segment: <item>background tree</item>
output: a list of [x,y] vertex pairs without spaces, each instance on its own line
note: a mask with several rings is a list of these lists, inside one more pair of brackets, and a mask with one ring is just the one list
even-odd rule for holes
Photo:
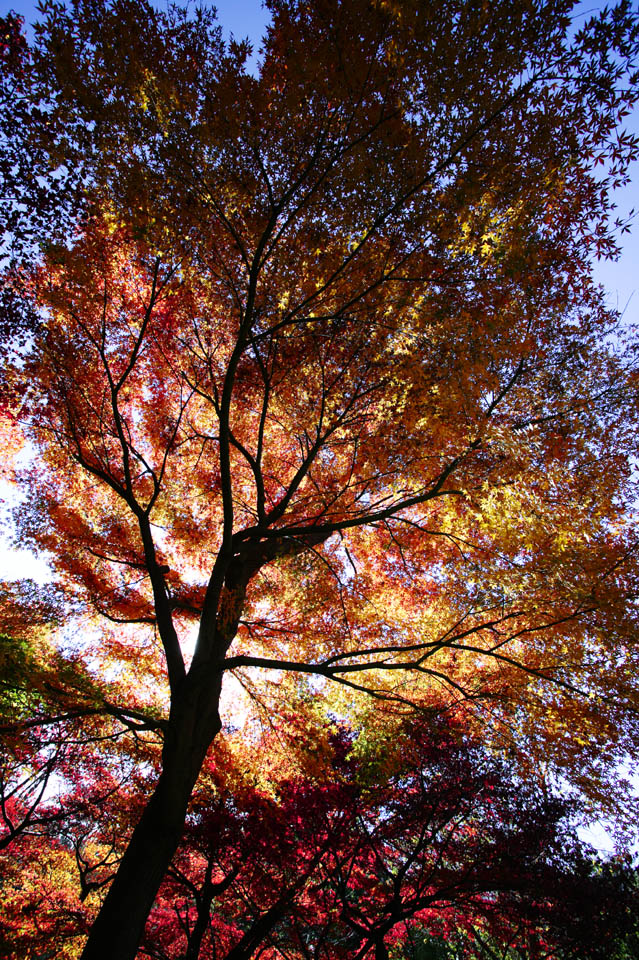
[[[297,747],[299,771],[291,777],[290,748],[276,747],[284,767],[272,769],[261,782],[234,767],[232,757],[214,754],[205,780],[195,798],[182,845],[151,914],[141,954],[161,960],[178,956],[247,958],[252,956],[334,958],[413,956],[427,939],[440,939],[444,956],[474,956],[486,940],[500,950],[536,957],[557,956],[604,957],[612,939],[633,930],[636,905],[634,873],[596,864],[579,844],[567,819],[569,805],[513,778],[506,767],[450,717],[395,723],[392,742],[333,731],[319,764],[304,757],[304,747]],[[278,729],[277,736],[299,744],[298,717],[291,729]],[[264,755],[273,755],[272,734],[259,746]]]
[[[81,170],[85,202],[82,226],[65,243],[43,242],[46,258],[29,273],[30,295],[45,319],[31,353],[14,371],[24,428],[38,452],[20,535],[37,549],[48,549],[68,593],[100,622],[77,640],[89,667],[130,695],[143,716],[162,715],[161,771],[84,949],[84,958],[134,957],[149,910],[182,836],[188,803],[208,750],[220,727],[222,680],[231,670],[273,722],[295,683],[372,728],[386,721],[361,699],[365,693],[399,710],[421,706],[439,690],[443,707],[459,699],[492,716],[491,736],[561,769],[595,797],[615,764],[636,742],[636,556],[629,457],[636,440],[636,373],[619,329],[590,280],[588,255],[612,250],[609,191],[638,149],[616,126],[636,97],[637,24],[625,2],[571,33],[569,3],[436,4],[364,2],[274,2],[259,77],[246,73],[246,45],[225,46],[211,15],[118,0],[112,4],[46,5],[30,70],[33,93],[49,104],[59,133],[51,140],[48,110],[28,125],[29,142],[69,170]],[[262,682],[273,670],[291,674],[289,682]],[[593,777],[580,773],[596,759]]]
[[[244,742],[236,735],[217,741],[195,794],[182,842],[151,912],[138,956],[164,960],[279,958],[419,957],[433,950],[440,959],[502,955],[511,958],[579,957],[590,960],[610,955],[611,944],[635,933],[636,877],[620,863],[600,864],[578,843],[567,817],[570,806],[519,780],[476,739],[469,737],[464,718],[433,716],[394,722],[392,740],[366,737],[321,723],[302,708],[288,723],[261,736],[255,745],[270,764],[259,773],[246,767]],[[112,876],[123,847],[123,829],[137,817],[145,795],[139,786],[106,792],[106,767],[94,765],[94,786],[102,796],[90,803],[91,779],[73,778],[77,808],[62,829],[54,817],[46,829],[17,838],[1,872],[6,899],[4,946],[8,957],[47,956],[52,940],[58,956],[74,958],[97,904],[95,894]],[[303,735],[310,727],[317,735],[316,743],[304,744]],[[79,866],[83,880],[80,890],[74,875]]]
[[0,892],[3,902],[0,944],[7,959],[62,957],[68,960],[79,956],[97,904],[97,893],[110,881],[119,856],[121,839],[132,826],[130,807],[137,812],[159,747],[160,720],[135,709],[135,691],[126,692],[120,679],[120,693],[129,706],[123,712],[108,700],[107,689],[72,651],[59,652],[54,639],[59,633],[59,620],[65,613],[63,598],[56,589],[28,583],[0,585],[0,614],[2,629],[14,635],[0,635]]

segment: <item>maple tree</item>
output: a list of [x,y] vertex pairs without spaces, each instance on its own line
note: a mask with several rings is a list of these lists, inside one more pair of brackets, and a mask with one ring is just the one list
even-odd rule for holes
[[173,7],[163,14],[140,0],[45,5],[35,46],[20,62],[20,91],[29,122],[11,128],[8,157],[33,154],[73,182],[71,212],[84,202],[74,235],[43,233],[59,192],[18,203],[14,233],[43,252],[9,271],[11,286],[41,317],[32,342],[12,366],[12,411],[35,453],[18,524],[22,541],[50,554],[63,589],[85,617],[71,646],[91,684],[74,686],[83,715],[164,736],[156,778],[84,948],[85,959],[135,957],[149,911],[179,845],[192,792],[221,724],[222,688],[239,690],[274,723],[300,686],[339,715],[374,728],[388,722],[386,709],[421,709],[437,693],[442,709],[463,700],[470,729],[486,717],[485,737],[512,749],[522,764],[540,759],[598,800],[610,790],[610,773],[637,743],[636,632],[637,565],[630,458],[636,444],[637,379],[633,348],[589,276],[591,253],[615,253],[610,190],[624,179],[638,142],[617,128],[637,96],[638,28],[626,2],[572,30],[569,2],[421,3],[274,0],[258,76],[246,71],[247,44],[224,44],[212,14]]

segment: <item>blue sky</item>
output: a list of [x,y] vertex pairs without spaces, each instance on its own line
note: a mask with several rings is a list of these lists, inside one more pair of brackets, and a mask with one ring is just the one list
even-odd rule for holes
[[[204,6],[213,6],[217,9],[218,19],[222,26],[227,37],[232,33],[238,40],[249,36],[257,49],[264,28],[271,15],[262,5],[261,0],[219,0],[215,3],[208,3],[204,0]],[[15,0],[11,2],[0,0],[0,14],[5,15],[10,9],[22,15],[28,24],[37,19],[37,2],[25,2],[25,0]],[[157,9],[161,8],[161,2],[156,2]]]

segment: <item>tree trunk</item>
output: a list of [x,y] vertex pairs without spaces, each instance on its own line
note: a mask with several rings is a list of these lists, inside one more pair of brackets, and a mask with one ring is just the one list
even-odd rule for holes
[[178,701],[170,716],[163,751],[163,768],[157,784],[134,831],[103,905],[92,927],[82,955],[82,960],[134,960],[144,932],[145,923],[163,879],[181,839],[189,800],[207,751],[221,727],[218,709],[222,675],[218,673],[212,677],[186,678]]
[[188,937],[187,949],[184,955],[184,960],[198,960],[204,936],[208,928],[210,920],[210,911],[213,898],[213,885],[208,884],[208,888],[203,891],[201,900],[197,904],[197,915],[195,924],[193,929]]
[[375,960],[388,960],[388,952],[382,935],[375,943]]
[[250,579],[264,564],[278,557],[299,553],[308,545],[322,542],[328,534],[322,534],[283,544],[276,541],[250,544],[227,563],[220,597],[209,591],[217,573],[214,567],[202,614],[198,644],[204,652],[200,658],[197,648],[188,673],[173,696],[162,756],[162,771],[156,787],[132,836],[103,905],[90,931],[80,960],[134,960],[144,932],[145,923],[160,886],[181,839],[190,797],[208,749],[221,728],[219,704],[222,682],[221,663],[236,633]]

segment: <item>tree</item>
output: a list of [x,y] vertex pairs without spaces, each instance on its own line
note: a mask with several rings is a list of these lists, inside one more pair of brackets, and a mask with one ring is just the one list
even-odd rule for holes
[[[637,152],[637,142],[616,127],[636,98],[637,25],[627,2],[594,18],[573,36],[569,3],[499,2],[487,7],[447,0],[424,9],[419,2],[274,0],[258,78],[246,72],[247,45],[224,45],[212,15],[173,8],[162,14],[140,0],[77,2],[70,11],[50,2],[29,63],[28,82],[46,108],[29,116],[28,143],[78,176],[85,207],[75,237],[41,240],[44,258],[19,278],[44,318],[32,350],[13,369],[22,426],[40,456],[30,473],[31,501],[19,519],[23,541],[48,551],[69,594],[102,624],[83,628],[87,662],[116,688],[120,675],[137,711],[161,712],[161,771],[87,941],[83,958],[134,958],[149,911],[181,838],[191,793],[218,731],[223,680],[233,671],[262,709],[275,716],[295,682],[322,698],[335,681],[345,694],[333,709],[384,722],[362,699],[418,709],[439,690],[443,707],[459,699],[492,716],[492,738],[508,738],[522,756],[541,757],[588,787],[579,770],[596,754],[592,795],[636,739],[636,555],[629,456],[636,439],[636,372],[619,328],[590,279],[588,256],[613,251],[609,193]],[[273,670],[293,679],[263,685],[258,677]],[[190,660],[188,637],[193,622],[199,631]]]
[[109,882],[118,857],[120,836],[132,827],[129,809],[137,810],[146,784],[143,770],[153,764],[158,752],[160,719],[134,709],[135,695],[119,684],[129,707],[123,711],[109,701],[105,685],[88,671],[80,658],[67,651],[64,655],[54,646],[55,623],[66,612],[58,590],[25,582],[19,586],[4,583],[0,588],[0,614],[2,629],[14,632],[14,636],[0,634],[0,732],[0,889],[4,907],[0,935],[1,954],[8,959],[62,957],[77,958],[88,931],[99,891]]

